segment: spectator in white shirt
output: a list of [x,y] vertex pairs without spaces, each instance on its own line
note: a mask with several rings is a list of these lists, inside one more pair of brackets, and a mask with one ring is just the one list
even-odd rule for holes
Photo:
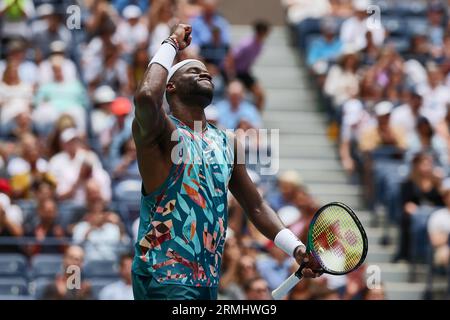
[[118,26],[116,32],[114,36],[115,40],[121,45],[121,48],[126,55],[131,55],[135,51],[137,47],[146,43],[148,39],[149,35],[147,27],[144,23],[140,22],[140,19],[142,15],[142,11],[138,6],[134,5],[129,5],[125,7],[122,13],[124,19]]
[[416,130],[416,125],[418,118],[421,114],[423,102],[422,96],[413,88],[409,89],[409,88],[404,91],[404,97],[406,97],[405,103],[393,109],[390,120],[391,125],[401,127],[404,131],[407,136],[411,136],[415,134]]
[[0,61],[0,78],[2,78],[6,68],[8,62],[16,62],[18,65],[18,71],[19,77],[21,81],[30,85],[34,85],[37,80],[38,70],[36,65],[33,61],[25,60],[26,50],[26,45],[23,41],[17,40],[12,40],[8,45],[6,49],[6,60]]
[[120,257],[120,267],[119,271],[121,279],[113,283],[108,285],[101,290],[99,294],[99,300],[133,300],[134,298],[131,282],[131,268],[133,259],[133,255],[129,254],[125,254]]
[[49,172],[56,178],[57,184],[57,195],[60,200],[71,200],[80,205],[86,205],[86,197],[85,186],[88,180],[93,179],[101,186],[102,196],[105,201],[109,201],[111,197],[111,183],[108,173],[104,170],[100,161],[95,153],[82,147],[78,131],[74,128],[68,128],[61,133],[60,140],[62,147],[62,151],[52,157],[49,163]]
[[65,81],[72,81],[77,80],[77,72],[75,63],[71,60],[65,57],[66,44],[62,41],[53,41],[50,46],[50,54],[49,58],[43,61],[39,65],[39,69],[38,80],[40,84],[48,83],[55,81],[55,77],[53,67],[55,64],[55,60],[57,60],[57,64],[61,66],[61,70]]
[[431,65],[428,69],[428,84],[424,84],[420,89],[422,94],[424,98],[423,113],[430,121],[434,127],[443,121],[447,113],[447,104],[450,103],[450,92],[449,88],[444,85],[443,80],[443,76],[441,71],[436,65]]
[[450,189],[448,185],[448,180],[444,180],[443,187],[443,196],[446,207],[435,212],[430,216],[428,223],[428,232],[431,243],[434,250],[434,263],[439,266],[445,266],[449,264],[450,253],[448,241],[450,233]]
[[119,225],[110,221],[110,214],[103,207],[103,203],[99,200],[97,205],[92,207],[90,211],[86,215],[83,221],[76,224],[73,229],[73,241],[77,244],[82,245],[86,253],[85,257],[87,261],[100,260],[109,260],[113,261],[117,259],[118,250],[121,242],[121,233]]
[[375,45],[379,47],[383,44],[385,37],[385,30],[381,23],[375,27],[370,27],[371,24],[368,20],[367,10],[369,9],[370,4],[370,0],[353,0],[354,15],[343,22],[341,29],[340,38],[344,45],[349,44],[355,46],[355,49],[359,51],[367,46],[367,40],[366,35],[369,31],[372,35],[372,40]]

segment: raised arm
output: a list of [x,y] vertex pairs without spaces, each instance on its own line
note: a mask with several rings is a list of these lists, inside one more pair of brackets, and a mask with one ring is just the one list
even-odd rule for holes
[[168,74],[178,50],[182,50],[188,46],[191,40],[190,34],[192,29],[189,25],[179,24],[176,28],[174,32],[169,38],[170,41],[165,41],[155,55],[149,65],[140,84],[139,84],[135,94],[135,117],[133,125],[133,134],[137,144],[141,145],[150,146],[159,143],[159,139],[166,131],[171,133],[174,128],[162,107]]
[[[269,239],[274,241],[276,245],[290,256],[293,256],[300,265],[303,262],[308,263],[309,257],[306,253],[306,247],[291,231],[284,226],[278,216],[268,204],[264,201],[248,175],[245,165],[242,162],[239,155],[244,155],[242,146],[235,138],[235,160],[234,169],[230,180],[229,189],[242,207],[250,220],[261,233]],[[303,271],[304,277],[313,277],[317,276],[308,265]]]

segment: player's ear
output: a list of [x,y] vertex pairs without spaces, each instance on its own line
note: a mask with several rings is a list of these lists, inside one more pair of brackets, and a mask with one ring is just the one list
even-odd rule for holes
[[166,91],[170,93],[174,92],[175,90],[175,86],[173,82],[168,82],[166,86]]

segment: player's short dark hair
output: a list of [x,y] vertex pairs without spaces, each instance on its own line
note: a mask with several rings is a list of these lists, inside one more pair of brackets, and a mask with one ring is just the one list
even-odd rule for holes
[[270,25],[267,21],[263,20],[258,20],[253,23],[253,25],[254,31],[258,34],[262,34],[267,33],[270,29]]

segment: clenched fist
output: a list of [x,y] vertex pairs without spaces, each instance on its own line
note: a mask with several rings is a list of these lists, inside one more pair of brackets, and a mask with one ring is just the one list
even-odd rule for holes
[[176,41],[179,47],[179,50],[182,50],[186,48],[190,45],[192,38],[191,34],[192,30],[192,26],[185,24],[178,24],[173,32],[170,37]]

